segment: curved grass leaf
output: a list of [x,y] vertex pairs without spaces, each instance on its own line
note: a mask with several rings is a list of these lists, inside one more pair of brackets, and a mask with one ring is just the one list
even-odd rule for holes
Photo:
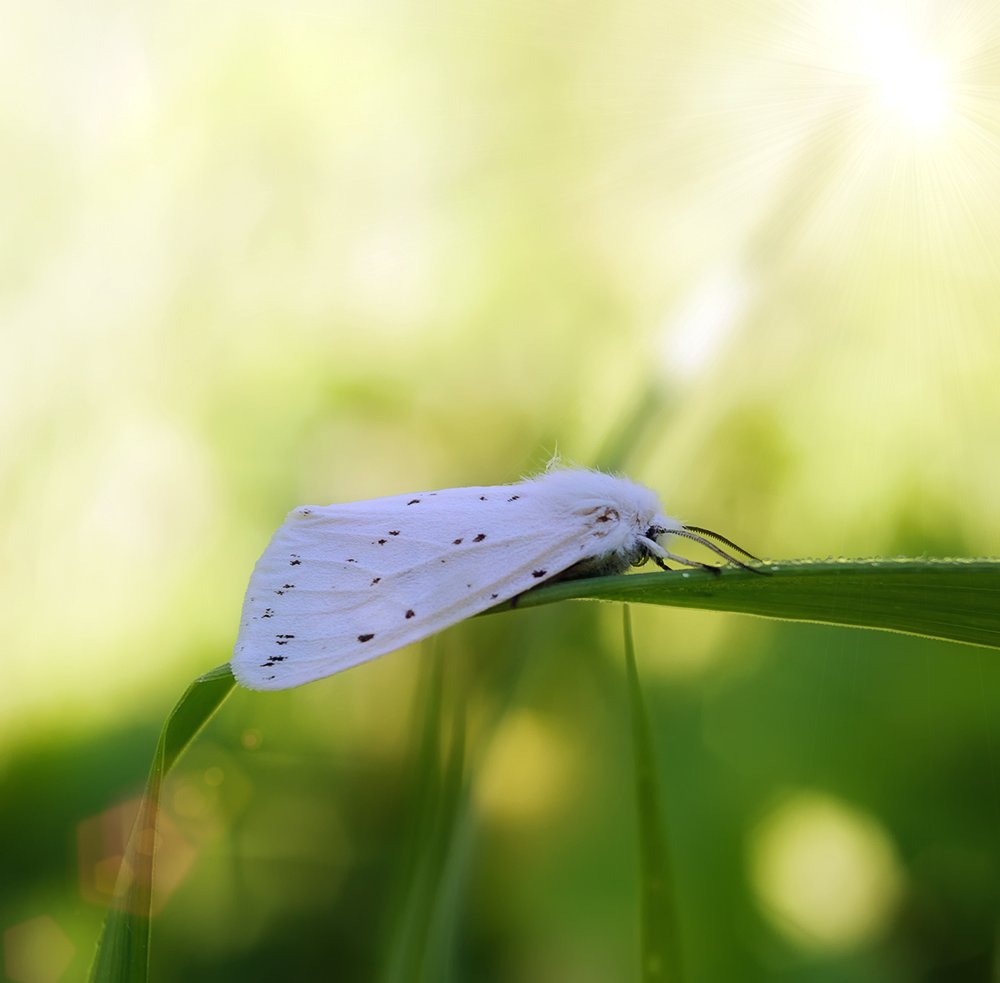
[[[726,569],[719,575],[694,570],[564,581],[543,586],[493,610],[535,606],[573,598],[659,604],[740,612],[766,617],[882,629],[1000,648],[1000,560],[905,560],[793,561],[761,566],[771,575],[766,577],[743,570]],[[91,969],[90,983],[143,983],[148,979],[150,916],[154,840],[160,789],[164,776],[235,686],[228,663],[201,676],[189,687],[167,719],[157,745],[146,788],[116,887],[114,904],[107,917]]]
[[542,586],[517,597],[514,607],[528,607],[569,599],[586,599],[658,604],[746,613],[764,617],[879,629],[1000,648],[1000,560],[879,559],[839,561],[789,561],[760,565],[770,576],[728,568],[719,575],[693,570],[569,580]]
[[167,718],[158,741],[145,790],[119,873],[112,906],[106,918],[90,973],[90,983],[145,983],[149,974],[150,912],[152,900],[154,851],[160,792],[163,778],[186,748],[234,688],[235,681],[227,664],[207,672],[191,684]]
[[[458,916],[448,917],[449,901],[454,902],[461,873],[455,854],[463,836],[463,820],[466,815],[468,789],[465,776],[465,707],[459,703],[446,712],[444,694],[444,662],[440,652],[435,652],[418,706],[422,708],[420,732],[413,764],[414,786],[412,831],[400,862],[399,897],[391,915],[385,950],[385,960],[377,978],[383,983],[418,983],[425,980],[443,981],[451,977],[447,968],[451,942],[450,934],[440,928],[457,925]],[[451,729],[445,727],[445,717],[450,715]]]

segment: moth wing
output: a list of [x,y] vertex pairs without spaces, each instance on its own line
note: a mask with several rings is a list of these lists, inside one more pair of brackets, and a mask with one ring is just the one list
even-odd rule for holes
[[233,673],[242,685],[261,690],[290,688],[344,670],[416,641],[500,603],[556,575],[596,552],[591,524],[584,518],[552,514],[543,501],[515,494],[516,486],[456,489],[325,507],[301,507],[290,513],[259,560],[250,578],[232,663]]

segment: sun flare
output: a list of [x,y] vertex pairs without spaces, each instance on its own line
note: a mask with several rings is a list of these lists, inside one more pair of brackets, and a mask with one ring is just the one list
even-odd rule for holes
[[938,54],[927,50],[917,44],[904,25],[882,17],[868,17],[858,26],[858,37],[863,57],[863,71],[870,81],[876,103],[880,110],[916,134],[927,136],[940,133],[951,109],[946,64]]

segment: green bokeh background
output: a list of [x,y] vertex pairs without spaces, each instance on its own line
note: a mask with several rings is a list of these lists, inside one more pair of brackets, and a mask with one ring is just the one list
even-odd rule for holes
[[[84,977],[103,916],[122,805],[139,794],[161,721],[190,679],[229,657],[246,577],[271,532],[291,506],[519,478],[551,457],[619,469],[660,491],[668,510],[771,557],[1000,554],[1000,296],[1000,14],[985,0],[956,3],[528,2],[60,3],[2,4],[0,51],[0,332],[0,576],[5,624],[0,697],[0,915],[6,981],[59,983]],[[636,840],[620,619],[615,606],[569,604],[475,620],[426,645],[286,694],[235,694],[182,762],[167,788],[163,902],[154,926],[154,980],[371,979],[385,952],[411,822],[422,669],[444,659],[447,705],[467,712],[469,810],[451,845],[453,978],[479,981],[624,980],[639,974]],[[913,638],[660,609],[633,611],[638,657],[660,762],[688,981],[1000,980],[1000,663],[993,652]]]

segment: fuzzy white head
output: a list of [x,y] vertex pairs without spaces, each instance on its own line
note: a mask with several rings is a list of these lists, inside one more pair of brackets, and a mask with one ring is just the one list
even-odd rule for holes
[[656,538],[684,529],[679,520],[666,515],[656,494],[651,490],[628,479],[590,470],[552,470],[526,483],[536,486],[539,497],[557,521],[581,523],[591,527],[593,552],[565,572],[564,576],[582,577],[623,573],[633,566],[643,565],[651,556],[665,556]]

